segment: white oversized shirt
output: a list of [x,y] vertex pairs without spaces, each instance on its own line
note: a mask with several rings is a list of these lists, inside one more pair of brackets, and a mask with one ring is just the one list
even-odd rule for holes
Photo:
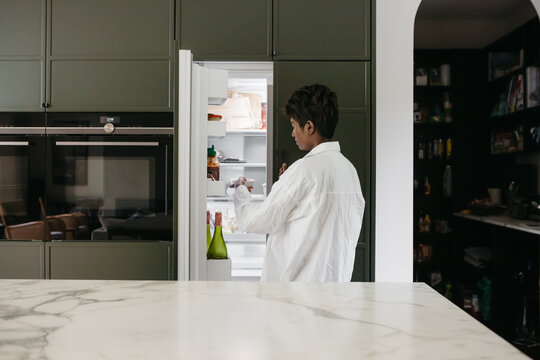
[[362,193],[358,176],[354,166],[341,154],[339,142],[325,142],[315,147],[306,155],[290,166],[273,186],[271,192],[263,202],[252,202],[251,195],[245,186],[239,186],[234,196],[236,216],[241,229],[248,232],[269,234],[261,281],[345,282],[351,280],[355,256],[355,251],[361,228],[365,203]]

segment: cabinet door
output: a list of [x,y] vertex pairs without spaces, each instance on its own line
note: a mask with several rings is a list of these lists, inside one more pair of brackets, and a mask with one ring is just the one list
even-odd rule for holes
[[180,48],[191,50],[195,60],[256,60],[271,59],[272,13],[272,0],[181,0],[179,21],[180,35]]
[[44,262],[45,258],[44,254],[45,250],[45,246],[43,242],[39,241],[20,241],[9,240],[5,241],[0,241],[0,279],[44,279],[44,273],[45,267]]
[[0,5],[0,111],[42,111],[42,104],[45,98],[44,93],[45,87],[44,83],[45,57],[45,0],[29,0],[25,1],[15,0],[1,0]]
[[273,175],[276,181],[279,167],[284,161],[289,165],[306,154],[298,149],[291,135],[292,131],[289,119],[285,118],[282,109],[288,98],[294,91],[306,85],[317,83],[325,84],[337,93],[339,108],[339,120],[333,140],[339,141],[342,154],[352,162],[358,173],[366,203],[361,234],[358,242],[353,280],[369,281],[370,272],[370,238],[371,230],[370,226],[371,162],[370,72],[369,62],[293,62],[281,61],[276,63],[275,80],[274,131],[274,145],[275,153]]
[[370,55],[370,0],[337,0],[333,1],[319,0],[274,0],[273,49],[275,53],[274,59],[279,60],[368,60]]
[[47,80],[47,98],[51,111],[172,111],[174,48],[174,0],[126,0],[49,0],[48,15],[47,70],[50,75]]
[[82,279],[127,280],[172,280],[172,253],[172,242],[96,242],[78,241],[76,242],[51,242],[46,245],[46,277],[52,279]]

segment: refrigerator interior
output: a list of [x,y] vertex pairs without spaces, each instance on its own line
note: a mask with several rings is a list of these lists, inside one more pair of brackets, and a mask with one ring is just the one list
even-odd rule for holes
[[[206,62],[201,65],[207,67],[228,70],[228,98],[223,106],[209,106],[208,113],[223,115],[222,121],[226,122],[226,132],[224,137],[208,137],[207,147],[215,146],[220,163],[220,179],[228,187],[230,183],[241,176],[253,181],[252,198],[256,201],[263,201],[270,188],[271,176],[268,169],[272,169],[271,158],[272,141],[271,134],[267,129],[271,129],[272,112],[273,63],[228,63]],[[256,281],[260,279],[267,238],[266,234],[246,233],[239,229],[235,214],[232,196],[234,189],[227,188],[225,196],[207,196],[207,208],[210,212],[213,222],[216,210],[222,212],[224,237],[232,264],[231,277],[233,281]]]

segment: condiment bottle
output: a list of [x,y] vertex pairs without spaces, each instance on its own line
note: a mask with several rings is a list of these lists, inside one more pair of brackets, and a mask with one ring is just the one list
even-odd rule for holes
[[212,145],[212,147],[207,149],[208,160],[207,161],[207,178],[210,178],[214,180],[219,180],[219,174],[220,172],[219,163],[216,157],[216,150],[214,149],[214,145]]

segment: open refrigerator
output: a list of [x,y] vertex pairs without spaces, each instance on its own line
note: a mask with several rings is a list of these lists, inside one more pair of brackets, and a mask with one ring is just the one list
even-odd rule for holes
[[[232,181],[242,175],[253,183],[252,196],[255,201],[263,201],[271,188],[272,176],[272,124],[273,64],[269,62],[208,62],[194,63],[189,50],[180,50],[179,67],[178,157],[178,280],[218,280],[259,281],[261,274],[267,235],[246,233],[239,229],[234,210],[233,195],[234,189],[229,187]],[[229,255],[229,260],[206,260],[206,213],[208,209],[213,220],[216,211],[223,212],[223,232]],[[219,182],[206,178],[207,149],[213,145],[216,150],[220,164]],[[208,113],[222,116],[221,121],[208,121]]]

